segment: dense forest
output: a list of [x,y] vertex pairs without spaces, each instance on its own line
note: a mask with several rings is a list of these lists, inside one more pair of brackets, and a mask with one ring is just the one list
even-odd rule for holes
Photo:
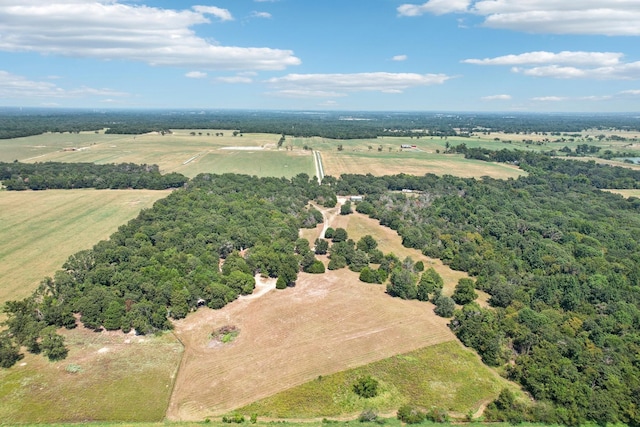
[[[488,309],[471,302],[456,312],[450,326],[464,344],[476,349],[486,364],[505,367],[508,377],[520,383],[536,400],[536,404],[524,409],[514,402],[491,412],[498,419],[508,414],[518,420],[527,419],[576,425],[591,419],[600,423],[619,422],[640,425],[640,264],[640,199],[630,199],[598,190],[588,178],[597,179],[603,169],[609,180],[628,179],[624,168],[601,168],[593,163],[549,160],[556,167],[529,167],[529,176],[503,181],[486,178],[479,180],[429,175],[422,177],[403,176],[383,177],[344,176],[335,184],[339,192],[367,194],[367,211],[382,224],[397,230],[406,246],[420,249],[426,255],[441,259],[452,268],[468,272],[476,279],[476,287],[489,292],[492,308]],[[411,194],[393,192],[402,189],[416,190]]]
[[110,110],[102,111],[61,110],[55,109],[29,109],[23,110],[4,108],[0,110],[0,139],[14,138],[52,132],[73,132],[106,130],[107,133],[124,134],[140,134],[171,129],[231,129],[247,133],[251,132],[281,134],[303,137],[317,136],[338,139],[373,138],[382,136],[427,135],[437,136],[468,135],[473,132],[541,133],[578,132],[588,129],[640,130],[640,122],[633,116],[621,114],[598,115],[524,114],[503,115],[499,114],[465,113],[452,114],[407,112],[351,112],[329,111],[301,112],[281,111],[245,111],[223,110],[212,111],[164,110],[142,111],[133,110],[125,111]]
[[[308,201],[335,206],[337,194],[364,194],[354,209],[399,232],[405,246],[421,250],[425,255],[442,260],[453,269],[469,272],[472,279],[459,282],[452,299],[441,295],[442,279],[420,265],[380,253],[371,237],[353,242],[343,229],[327,230],[327,239],[314,242],[314,252],[330,254],[329,269],[347,267],[359,273],[361,281],[384,284],[390,296],[434,301],[438,315],[451,317],[450,327],[464,344],[475,349],[488,365],[501,367],[509,378],[521,384],[536,400],[524,404],[505,391],[487,410],[488,420],[537,421],[575,425],[585,422],[640,424],[640,201],[599,190],[608,187],[638,188],[638,175],[626,169],[521,152],[482,152],[483,159],[516,163],[529,175],[506,180],[400,175],[379,177],[358,175],[325,178],[321,186],[302,174],[290,180],[232,175],[199,175],[118,230],[108,241],[98,243],[92,250],[74,254],[54,277],[45,279],[34,296],[5,305],[8,330],[0,336],[0,358],[7,367],[19,358],[18,345],[53,358],[64,356],[64,346],[54,328],[76,326],[75,312],[86,327],[131,330],[146,334],[171,327],[170,318],[181,318],[201,303],[216,309],[253,289],[255,272],[278,278],[278,288],[294,285],[298,271],[321,272],[308,243],[298,238],[299,227],[314,227],[323,217]],[[490,293],[489,309],[475,302],[475,288]],[[340,214],[349,215],[353,206],[342,207]]]
[[[74,254],[52,278],[46,278],[34,295],[24,300],[8,302],[5,307],[7,332],[0,336],[0,359],[5,367],[18,359],[17,344],[35,353],[43,350],[44,336],[50,336],[52,327],[76,327],[75,313],[79,313],[81,322],[88,328],[127,331],[134,329],[142,335],[171,328],[168,318],[179,319],[200,304],[219,309],[240,295],[252,293],[255,283],[254,274],[260,273],[277,279],[277,288],[284,288],[295,284],[303,257],[295,248],[300,227],[313,227],[323,219],[320,212],[307,206],[310,198],[322,203],[336,203],[335,197],[302,173],[293,179],[259,178],[240,175],[200,175],[123,226],[106,241],[99,242],[94,248]],[[316,257],[305,258],[312,264]]]
[[189,179],[178,173],[161,174],[157,165],[139,165],[130,163],[120,164],[69,163],[57,162],[33,163],[21,163],[16,161],[11,163],[0,162],[0,180],[7,190],[13,191],[28,190],[65,189],[92,188],[99,189],[151,189],[156,190],[182,187]]

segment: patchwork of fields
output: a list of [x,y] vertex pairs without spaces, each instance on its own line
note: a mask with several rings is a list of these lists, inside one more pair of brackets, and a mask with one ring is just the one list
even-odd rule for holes
[[[0,371],[0,420],[11,422],[48,422],[94,420],[152,421],[161,419],[198,421],[243,407],[267,416],[303,416],[294,408],[280,413],[288,389],[317,393],[316,379],[340,374],[348,381],[353,371],[392,361],[404,354],[431,348],[439,357],[441,373],[460,369],[457,358],[464,358],[466,372],[476,372],[481,378],[474,389],[462,387],[469,375],[442,380],[431,379],[432,385],[419,389],[437,404],[456,409],[461,414],[477,410],[509,384],[475,358],[453,350],[456,340],[445,320],[436,316],[430,303],[389,298],[383,286],[360,283],[356,274],[345,269],[318,275],[301,274],[296,287],[235,301],[221,310],[201,309],[175,324],[175,334],[141,339],[119,333],[95,333],[84,330],[64,331],[71,349],[68,359],[53,364],[28,354],[15,368]],[[316,175],[312,149],[321,153],[326,176],[346,173],[397,174],[447,174],[465,177],[515,178],[523,173],[514,166],[467,160],[460,155],[444,154],[446,143],[502,149],[505,142],[492,140],[383,138],[374,140],[337,141],[320,138],[289,138],[279,150],[276,146],[280,135],[258,134],[233,136],[232,131],[182,130],[167,135],[153,134],[134,136],[97,133],[49,134],[0,142],[0,160],[158,164],[163,172],[178,172],[190,177],[205,172],[291,177],[301,173]],[[0,192],[0,303],[28,296],[43,277],[54,274],[71,254],[91,247],[169,192],[130,190],[53,190],[38,192]],[[427,267],[434,267],[445,280],[444,293],[450,295],[458,279],[467,276],[404,246],[396,233],[361,215],[338,216],[333,209],[331,227],[344,227],[355,241],[367,233],[375,236],[382,251],[423,261]],[[214,329],[230,324],[241,329],[238,338],[226,346],[212,346],[210,335]],[[352,416],[363,408],[352,404],[322,407],[314,416]],[[388,380],[389,400],[381,406],[390,408],[412,397]],[[321,226],[302,235],[313,241]],[[400,144],[416,145],[416,149],[400,150]],[[486,305],[487,295],[481,292],[479,302]],[[623,194],[639,196],[636,190]]]

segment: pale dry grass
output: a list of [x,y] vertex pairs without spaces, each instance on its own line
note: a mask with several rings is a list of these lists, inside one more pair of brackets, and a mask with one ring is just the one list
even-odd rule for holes
[[506,164],[485,162],[463,158],[458,155],[450,155],[415,152],[396,152],[388,154],[383,153],[379,155],[374,154],[331,151],[323,151],[322,156],[325,174],[331,176],[338,177],[343,174],[371,174],[376,176],[400,174],[401,173],[420,176],[430,173],[437,175],[452,175],[466,178],[488,176],[499,179],[516,178],[524,173],[515,166]]
[[121,225],[134,218],[142,209],[151,207],[156,200],[166,197],[171,191],[135,190],[55,190],[14,192],[0,191],[0,304],[12,299],[20,299],[30,295],[44,277],[53,275],[71,255],[81,250],[89,249],[99,241],[108,238]]

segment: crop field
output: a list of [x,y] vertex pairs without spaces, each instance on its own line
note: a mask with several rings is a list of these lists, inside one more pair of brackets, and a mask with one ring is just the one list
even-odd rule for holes
[[63,331],[70,349],[69,357],[59,362],[48,362],[44,357],[28,354],[13,368],[0,370],[0,423],[38,423],[107,421],[159,421],[163,420],[175,375],[183,348],[171,333],[160,336],[138,337],[117,332],[97,333],[81,327],[70,331]]
[[66,261],[69,256],[81,250],[90,248],[99,241],[107,238],[120,226],[136,216],[141,209],[151,207],[155,201],[168,195],[169,191],[135,190],[84,190],[58,190],[14,192],[0,191],[0,305],[11,299],[20,299],[30,295],[44,277],[52,275]]
[[424,175],[428,173],[439,175],[446,174],[469,178],[487,176],[500,179],[515,178],[525,173],[515,166],[506,164],[484,162],[465,158],[461,155],[445,154],[436,154],[412,150],[385,152],[341,151],[322,151],[323,163],[326,175],[338,176],[356,171],[361,174],[386,175],[404,173],[414,175]]

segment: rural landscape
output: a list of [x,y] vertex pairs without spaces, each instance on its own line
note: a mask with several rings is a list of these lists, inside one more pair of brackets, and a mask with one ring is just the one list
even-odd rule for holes
[[0,425],[75,423],[182,426],[203,423],[354,423],[491,422],[565,424],[640,424],[640,136],[640,127],[633,116],[473,115],[350,113],[323,114],[218,112],[194,115],[181,112],[93,113],[4,110],[0,143],[0,301],[2,305],[0,341]]

